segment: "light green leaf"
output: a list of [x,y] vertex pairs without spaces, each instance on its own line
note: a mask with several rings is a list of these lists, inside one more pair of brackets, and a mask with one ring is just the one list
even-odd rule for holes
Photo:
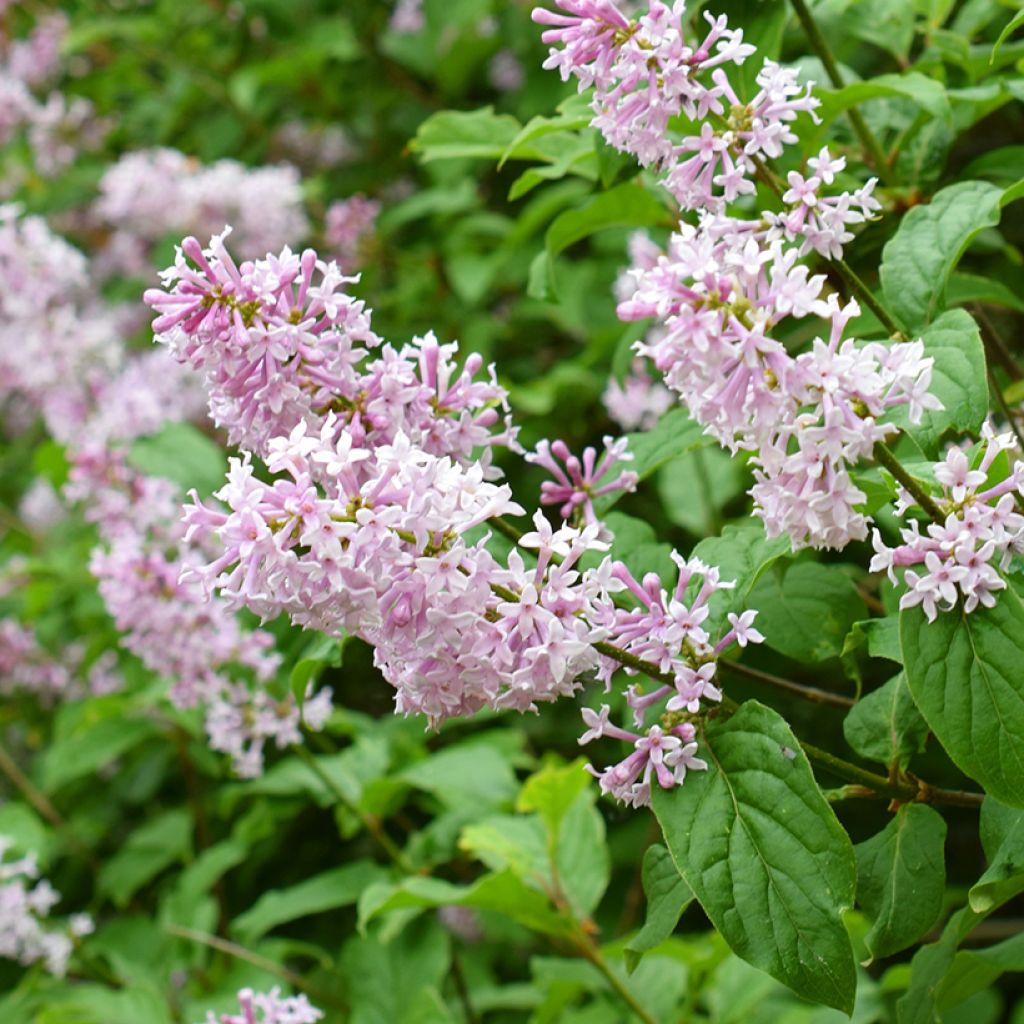
[[445,748],[420,761],[412,763],[399,774],[399,778],[416,788],[433,794],[447,805],[458,808],[468,803],[485,810],[511,804],[519,787],[514,772],[506,756],[486,741],[475,740]]
[[699,753],[709,762],[708,771],[688,774],[685,784],[666,791],[654,785],[652,802],[674,862],[719,932],[737,955],[778,979],[806,998],[849,1012],[853,1009],[856,979],[852,948],[840,914],[854,902],[855,862],[852,844],[819,789],[804,754],[785,721],[774,710],[749,701],[730,719],[707,725]]
[[128,456],[129,463],[145,474],[164,478],[176,483],[185,491],[194,488],[202,495],[208,494],[223,485],[227,468],[227,460],[222,448],[192,425],[187,423],[169,423],[156,435],[140,439],[133,444]]
[[855,847],[857,862],[857,902],[873,923],[864,941],[873,959],[886,957],[909,947],[931,928],[942,909],[945,875],[943,852],[947,824],[935,810],[923,804],[904,804],[882,832]]
[[726,505],[741,494],[751,482],[743,461],[717,446],[709,445],[675,458],[661,468],[658,474],[658,490],[667,516],[674,523],[701,537],[715,533],[720,525],[720,516]]
[[694,899],[694,895],[680,874],[667,849],[659,844],[654,844],[645,851],[642,867],[642,882],[647,904],[645,923],[638,933],[631,938],[624,948],[624,956],[628,972],[633,973],[645,953],[661,944],[671,936],[683,912]]
[[583,769],[584,759],[579,759],[568,765],[550,764],[528,778],[522,787],[516,801],[516,810],[522,813],[534,811],[539,813],[549,834],[553,839],[558,836],[563,820],[579,796],[590,788],[592,777]]
[[553,292],[557,292],[555,273],[556,258],[568,247],[598,232],[612,228],[636,228],[653,226],[667,223],[667,212],[661,201],[636,181],[624,183],[604,192],[597,193],[580,206],[562,213],[552,222],[545,235],[545,245],[548,256],[549,283]]
[[147,719],[118,716],[114,718],[105,718],[79,731],[74,732],[52,744],[43,753],[39,761],[40,775],[44,789],[52,791],[86,775],[93,774],[158,732],[154,723]]
[[386,877],[386,870],[368,860],[361,860],[316,875],[288,888],[272,890],[262,894],[253,906],[234,920],[231,929],[242,944],[249,946],[278,925],[313,914],[355,904],[364,890]]
[[779,558],[789,552],[790,546],[787,538],[779,537],[769,540],[765,535],[763,526],[759,521],[742,525],[727,525],[719,537],[705,538],[693,548],[691,555],[721,570],[722,581],[735,581],[736,587],[718,592],[709,600],[710,612],[704,625],[714,640],[728,628],[727,613],[740,613],[750,607],[751,591],[764,572]]
[[838,90],[815,90],[821,100],[819,115],[826,124],[842,112],[872,99],[884,96],[900,96],[911,100],[933,117],[948,117],[950,113],[949,101],[942,83],[919,72],[910,71],[903,74],[889,74],[849,84]]
[[936,1000],[937,993],[953,961],[960,943],[983,918],[965,906],[951,917],[938,941],[919,948],[912,961],[910,983],[906,994],[897,1002],[898,1024],[934,1024],[941,1019],[937,1011]]
[[928,726],[915,705],[907,683],[905,674],[901,672],[883,685],[865,696],[851,709],[843,723],[844,735],[850,746],[861,756],[889,767],[894,763],[904,770],[913,755],[924,750],[929,731]]
[[[597,907],[609,883],[611,870],[604,820],[595,805],[598,792],[596,786],[588,786],[573,802],[558,827],[554,851],[554,861],[561,887],[575,916],[580,919],[587,919]],[[580,774],[588,778],[580,767]]]
[[572,929],[571,923],[553,910],[546,896],[528,886],[509,870],[485,876],[470,886],[460,886],[437,879],[414,876],[393,887],[376,887],[366,900],[360,902],[360,928],[384,913],[405,908],[428,908],[452,905],[493,911],[507,916],[533,930],[553,936],[566,936]]
[[990,59],[990,63],[994,63],[997,53],[1003,44],[1015,30],[1024,25],[1024,9],[1012,17],[1001,32],[992,49]]
[[960,606],[949,612],[940,612],[935,622],[929,624],[919,606],[900,612],[900,636],[908,682],[915,701],[930,727],[955,763],[1002,803],[1024,807],[1024,674],[1021,670],[1020,638],[1024,633],[1024,605],[1012,587],[1000,592],[994,608],[979,607],[967,616]]
[[949,432],[964,433],[977,431],[988,413],[989,396],[984,349],[977,324],[966,311],[957,309],[944,313],[922,332],[925,354],[935,360],[930,390],[943,404],[942,410],[926,410],[918,424],[910,424],[906,406],[899,406],[888,419],[907,432],[928,455],[937,456],[940,440]]
[[420,125],[410,147],[424,163],[440,160],[463,158],[499,159],[521,129],[520,123],[510,115],[496,113],[491,106],[473,111],[444,110],[434,114]]
[[936,1003],[941,1012],[959,1005],[977,993],[990,989],[1003,973],[1024,971],[1024,932],[985,948],[958,951],[949,970],[938,989]]
[[852,625],[866,614],[866,607],[851,579],[835,567],[808,561],[795,562],[776,562],[761,578],[749,593],[749,606],[758,609],[757,628],[764,634],[766,645],[796,660],[806,662],[822,662],[839,656]]
[[985,228],[999,224],[1003,189],[986,182],[969,180],[940,190],[929,204],[915,207],[905,215],[896,232],[884,248],[880,274],[887,307],[908,330],[918,333],[940,312],[949,275],[977,234]]
[[844,643],[842,652],[843,657],[853,652],[866,642],[871,658],[884,658],[898,663],[902,662],[898,634],[898,618],[893,616],[861,620],[854,623]]

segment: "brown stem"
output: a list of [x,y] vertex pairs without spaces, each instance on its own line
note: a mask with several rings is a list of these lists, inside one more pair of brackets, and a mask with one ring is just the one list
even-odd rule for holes
[[848,697],[829,691],[801,684],[739,663],[728,661],[719,661],[720,667],[734,673],[766,684],[814,703],[848,709],[853,707],[856,701]]
[[887,446],[882,441],[875,444],[874,453],[876,460],[889,471],[892,475],[914,498],[917,503],[929,516],[935,523],[942,524],[946,519],[932,497],[927,493],[916,479],[910,475]]

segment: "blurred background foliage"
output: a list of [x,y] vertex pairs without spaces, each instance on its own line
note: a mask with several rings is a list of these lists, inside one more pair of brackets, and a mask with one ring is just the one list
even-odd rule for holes
[[[68,908],[89,910],[99,925],[82,949],[80,975],[61,982],[0,960],[0,1020],[14,1024],[193,1024],[211,1008],[228,1010],[239,986],[302,985],[331,1021],[400,1024],[469,1020],[612,1024],[630,1019],[621,988],[657,1021],[827,1024],[843,1015],[806,1004],[732,955],[684,894],[667,891],[653,817],[599,801],[577,762],[578,707],[567,701],[535,717],[483,714],[433,733],[391,714],[391,698],[362,643],[313,641],[281,622],[270,625],[287,656],[279,690],[314,677],[332,688],[339,710],[309,751],[275,754],[263,778],[238,781],[204,743],[199,719],[160,702],[167,685],[124,655],[125,691],[51,708],[13,697],[0,702],[0,734],[21,765],[0,781],[0,832],[37,851]],[[633,165],[601,143],[573,89],[540,68],[545,53],[522,0],[425,0],[422,29],[396,31],[389,3],[293,0],[77,1],[56,5],[70,18],[62,90],[91,100],[110,132],[55,180],[34,174],[26,145],[5,148],[3,165],[27,168],[13,199],[45,217],[87,252],[98,241],[77,219],[109,164],[125,151],[168,145],[201,162],[295,163],[313,228],[306,244],[323,245],[323,217],[330,203],[361,192],[383,205],[374,231],[361,242],[358,293],[373,307],[377,332],[397,344],[429,329],[495,361],[529,448],[541,437],[562,437],[575,449],[618,431],[601,401],[611,375],[624,376],[639,328],[616,320],[613,285],[637,227],[662,241],[674,222],[669,208]],[[851,83],[864,81],[862,112],[893,158],[892,209],[908,208],[946,182],[977,176],[1006,184],[1024,175],[1024,40],[1009,38],[990,62],[993,41],[1016,7],[996,0],[823,0],[814,9]],[[849,697],[879,686],[898,670],[877,633],[854,626],[891,607],[891,595],[864,571],[863,550],[832,557],[846,572],[817,574],[819,556],[783,557],[751,593],[770,642],[744,662]],[[746,467],[690,435],[612,515],[619,549],[632,565],[664,566],[669,545],[729,558],[748,522]],[[33,580],[0,600],[34,622],[45,645],[81,638],[94,653],[114,645],[116,636],[87,570],[93,530],[71,518],[40,547],[11,528],[0,536],[0,556],[31,558]],[[1021,219],[984,231],[950,288],[1008,332],[1020,329]],[[1020,986],[994,965],[963,963],[944,1021],[1024,1021]],[[824,78],[785,2],[740,0],[713,5],[769,53],[801,64],[811,78]],[[67,470],[59,447],[32,432],[0,441],[2,507],[15,509],[35,474],[61,485]],[[844,748],[844,709],[796,703],[754,681],[730,678],[730,693],[783,707],[796,733],[832,749]],[[854,1021],[889,1021],[908,981],[908,953],[864,969]],[[971,809],[947,812],[948,904],[985,869]],[[196,440],[139,451],[151,472],[220,475],[224,456]],[[845,801],[838,812],[856,842],[874,835],[889,819],[884,802]],[[919,736],[908,755],[915,770],[939,785],[966,783],[940,751]],[[841,150],[854,148],[840,91],[827,91],[820,137]],[[866,229],[855,246],[856,267],[870,280],[893,222],[885,220]],[[110,281],[110,298],[135,300],[172,258],[177,235],[160,241],[149,280]],[[507,465],[516,496],[527,504],[541,477],[516,459]],[[38,0],[6,10],[9,33],[51,8]],[[860,943],[869,925],[853,912],[848,927]]]

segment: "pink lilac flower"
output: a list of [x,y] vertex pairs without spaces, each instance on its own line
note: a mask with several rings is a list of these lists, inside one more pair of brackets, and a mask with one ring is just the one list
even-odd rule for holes
[[389,24],[389,30],[401,34],[415,34],[421,32],[425,27],[425,16],[423,10],[423,0],[397,0]]
[[44,649],[33,631],[12,618],[0,619],[0,695],[11,697],[22,693],[34,695],[43,705],[51,705],[59,700],[71,700],[111,692],[121,688],[123,682],[114,652],[106,651],[89,666],[86,662],[84,645],[77,642],[66,645],[56,653]]
[[361,264],[360,254],[365,241],[373,233],[375,222],[380,212],[380,203],[361,194],[355,194],[347,199],[334,202],[328,208],[325,215],[325,242],[335,255],[343,270],[350,271]]
[[[676,403],[672,392],[659,381],[654,380],[648,372],[645,360],[635,359],[621,384],[614,378],[610,378],[602,399],[610,418],[625,431],[644,431],[652,429],[664,413]],[[647,344],[657,343],[652,338],[648,338]]]
[[197,233],[207,237],[230,221],[235,227],[235,240],[245,251],[257,255],[280,248],[289,241],[309,235],[309,223],[304,209],[299,172],[289,164],[252,168],[227,158],[208,165],[173,149],[157,148],[128,152],[104,172],[91,216],[95,224],[110,232],[110,238],[97,257],[98,264],[108,276],[116,273],[148,276],[153,270],[150,260],[153,247],[169,234]]
[[[335,262],[322,262],[311,249],[298,255],[285,248],[280,255],[236,266],[218,235],[205,252],[192,237],[183,242],[174,266],[163,273],[164,288],[147,290],[145,300],[160,313],[153,325],[157,340],[169,346],[178,359],[204,372],[213,419],[227,430],[231,440],[263,455],[271,437],[288,435],[299,422],[307,424],[313,436],[330,420],[337,435],[348,431],[357,445],[390,443],[400,436],[428,453],[466,459],[478,447],[485,449],[481,462],[490,477],[490,446],[516,444],[508,419],[506,395],[490,368],[487,379],[477,380],[484,360],[473,354],[459,370],[453,361],[459,347],[454,343],[441,345],[431,333],[397,350],[374,334],[365,305],[345,289],[358,278],[346,277]],[[504,413],[505,429],[496,435],[491,432]]]
[[[479,356],[457,365],[455,345],[441,346],[431,334],[398,351],[370,332],[368,311],[338,290],[345,278],[310,252],[236,266],[218,237],[205,253],[189,238],[165,281],[167,289],[146,293],[157,312],[156,335],[189,364],[205,371],[213,409],[246,450],[231,462],[226,484],[206,503],[193,493],[184,541],[205,558],[187,566],[181,585],[200,585],[233,608],[246,607],[265,619],[284,613],[296,624],[332,635],[353,634],[373,646],[375,663],[394,689],[397,712],[423,714],[431,725],[487,707],[523,711],[576,692],[591,672],[609,684],[619,663],[596,650],[596,642],[616,642],[626,654],[649,658],[678,682],[674,692],[692,709],[721,696],[713,681],[715,659],[728,645],[759,640],[750,613],[736,618],[716,646],[703,626],[710,597],[722,586],[716,569],[679,559],[680,576],[671,598],[653,576],[638,584],[623,564],[604,558],[596,568],[581,569],[583,554],[606,550],[601,527],[586,509],[592,495],[634,482],[628,472],[605,482],[624,455],[624,443],[609,440],[602,459],[591,449],[578,461],[559,443],[541,446],[534,457],[557,477],[541,498],[561,505],[564,518],[582,508],[581,524],[554,527],[537,511],[530,530],[503,562],[493,556],[481,531],[492,517],[521,514],[490,455],[495,447],[514,445],[515,430],[500,415],[506,396],[493,379],[478,382]],[[641,746],[663,785],[701,766],[688,739],[681,744],[674,724],[660,741],[650,731]],[[291,405],[268,409],[256,397],[278,375],[291,385]],[[258,475],[249,451],[260,453],[270,477]],[[618,607],[614,595],[619,593],[642,609]]]
[[280,988],[276,986],[266,993],[257,993],[248,987],[238,991],[239,1013],[218,1015],[209,1010],[204,1024],[313,1024],[322,1019],[324,1013],[310,1004],[306,996],[282,997]]
[[[942,487],[943,497],[936,502],[945,515],[944,522],[928,524],[923,534],[916,519],[900,531],[903,543],[891,548],[887,546],[876,529],[872,535],[876,554],[871,563],[872,571],[886,571],[894,583],[898,582],[896,569],[903,569],[907,589],[900,599],[900,608],[921,606],[930,622],[936,619],[940,611],[951,611],[963,599],[963,610],[969,614],[979,606],[993,607],[997,593],[1008,585],[998,570],[1007,570],[1014,557],[1024,554],[1024,517],[1018,509],[1018,500],[1024,496],[1024,463],[1015,462],[1008,477],[988,486],[989,474],[998,455],[1015,447],[1012,433],[997,435],[987,423],[983,429],[984,446],[975,464],[964,450],[955,446],[933,468],[935,478]],[[904,512],[913,507],[914,499],[904,492],[899,507]]]
[[502,93],[514,92],[520,89],[525,81],[525,74],[522,64],[512,51],[508,49],[502,49],[492,58],[488,70],[488,80],[495,89]]
[[93,929],[92,919],[86,914],[73,914],[63,926],[49,925],[46,920],[61,896],[46,879],[40,879],[36,858],[33,854],[18,858],[7,857],[15,842],[8,837],[0,836],[0,957],[14,960],[25,966],[40,962],[48,972],[58,977],[64,977],[76,938],[89,934]]
[[627,450],[627,438],[615,440],[608,436],[603,439],[604,450],[599,459],[595,448],[587,446],[581,459],[572,454],[563,441],[539,441],[535,452],[526,454],[526,460],[536,464],[548,472],[554,479],[541,483],[541,503],[545,505],[560,505],[559,513],[563,520],[580,520],[589,525],[597,522],[592,499],[620,490],[629,492],[635,490],[638,478],[637,474],[626,470],[613,473],[623,462],[632,461],[633,457]]

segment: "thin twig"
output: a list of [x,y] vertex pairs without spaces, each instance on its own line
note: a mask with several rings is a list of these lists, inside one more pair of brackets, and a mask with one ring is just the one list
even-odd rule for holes
[[[845,82],[835,59],[813,16],[803,0],[791,0],[791,3],[812,48],[821,62],[831,82],[836,89],[844,88]],[[869,155],[876,171],[887,184],[893,184],[893,172],[887,155],[879,142],[856,107],[850,107],[846,113],[864,149]]]
[[874,455],[877,461],[889,471],[892,475],[914,498],[917,503],[929,516],[934,522],[941,524],[945,521],[945,517],[932,497],[927,493],[916,479],[909,474],[892,452],[883,442],[878,442],[874,449]]
[[238,944],[222,938],[168,922],[163,929],[170,935],[201,944],[235,958],[247,962],[280,978],[294,987],[306,993],[318,1002],[342,1011],[347,1011],[350,1007],[334,995],[311,984],[301,976],[278,964],[253,952]]
[[739,663],[728,661],[719,661],[720,667],[736,674],[765,683],[778,689],[814,703],[848,709],[853,707],[857,701],[843,695],[798,683]]

